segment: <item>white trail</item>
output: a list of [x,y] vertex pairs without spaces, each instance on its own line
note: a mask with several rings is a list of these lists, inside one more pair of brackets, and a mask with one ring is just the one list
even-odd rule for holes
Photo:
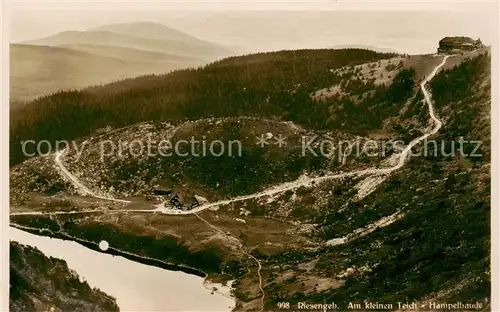
[[66,149],[59,151],[55,154],[55,158],[54,160],[56,164],[61,171],[62,175],[71,182],[76,189],[83,195],[87,195],[96,198],[117,202],[130,203],[130,201],[118,199],[113,199],[115,198],[100,195],[96,193],[91,190],[86,186],[74,175],[65,167],[61,160],[61,156],[65,153]]

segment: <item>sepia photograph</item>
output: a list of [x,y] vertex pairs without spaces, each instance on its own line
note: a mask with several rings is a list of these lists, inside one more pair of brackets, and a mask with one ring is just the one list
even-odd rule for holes
[[499,2],[274,1],[270,2],[97,0],[12,0],[3,2],[3,86],[8,163],[5,196],[3,286],[6,291],[2,311],[23,312],[92,312],[401,311],[500,311],[494,300],[493,249],[492,186],[492,113],[497,110]]

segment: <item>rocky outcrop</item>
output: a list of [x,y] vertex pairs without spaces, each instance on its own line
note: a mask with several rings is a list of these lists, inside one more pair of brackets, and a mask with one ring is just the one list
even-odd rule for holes
[[438,53],[448,54],[451,53],[456,53],[475,50],[484,47],[484,45],[480,39],[475,40],[469,37],[445,37],[439,41],[439,46],[437,50]]

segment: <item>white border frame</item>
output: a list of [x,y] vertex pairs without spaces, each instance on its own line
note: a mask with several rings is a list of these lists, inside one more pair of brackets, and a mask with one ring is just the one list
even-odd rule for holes
[[2,231],[1,240],[2,256],[0,261],[2,266],[1,280],[3,284],[1,288],[0,305],[3,311],[8,311],[9,271],[9,208],[9,143],[8,135],[9,129],[9,13],[14,5],[39,10],[64,9],[76,10],[83,9],[89,10],[92,5],[97,10],[132,10],[143,9],[146,4],[149,10],[154,6],[161,6],[161,9],[171,10],[295,10],[322,11],[326,10],[353,11],[393,11],[428,10],[433,11],[444,10],[450,7],[454,10],[468,10],[467,3],[496,3],[496,42],[492,42],[492,74],[491,139],[491,197],[491,311],[500,311],[500,275],[499,268],[500,248],[498,239],[500,235],[500,204],[499,197],[500,169],[494,155],[500,155],[500,128],[499,119],[500,115],[499,98],[499,62],[498,58],[499,48],[499,26],[500,6],[497,1],[410,1],[378,1],[374,0],[356,1],[342,0],[320,1],[291,1],[287,0],[271,1],[174,1],[163,0],[151,1],[110,0],[106,1],[93,0],[83,1],[70,0],[66,1],[22,0],[15,1],[2,0],[1,12],[2,38],[2,88],[0,92],[2,97],[1,132],[2,158],[1,167],[2,171],[1,196],[3,204],[1,211]]

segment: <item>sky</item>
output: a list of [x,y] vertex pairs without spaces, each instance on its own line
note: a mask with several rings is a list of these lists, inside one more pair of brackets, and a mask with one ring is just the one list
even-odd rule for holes
[[339,45],[364,45],[395,49],[400,52],[413,54],[435,52],[438,39],[447,36],[462,35],[480,39],[487,44],[494,44],[498,36],[496,32],[498,9],[496,2],[463,2],[459,3],[443,2],[384,2],[366,1],[362,2],[344,1],[301,2],[295,1],[247,2],[204,2],[196,1],[175,2],[159,1],[151,2],[139,1],[84,1],[68,0],[63,2],[31,1],[11,1],[8,7],[10,20],[10,42],[16,42],[45,37],[62,31],[73,30],[82,30],[107,24],[127,22],[157,22],[209,41],[235,47],[246,52],[271,51],[285,49],[316,48],[327,48]]

